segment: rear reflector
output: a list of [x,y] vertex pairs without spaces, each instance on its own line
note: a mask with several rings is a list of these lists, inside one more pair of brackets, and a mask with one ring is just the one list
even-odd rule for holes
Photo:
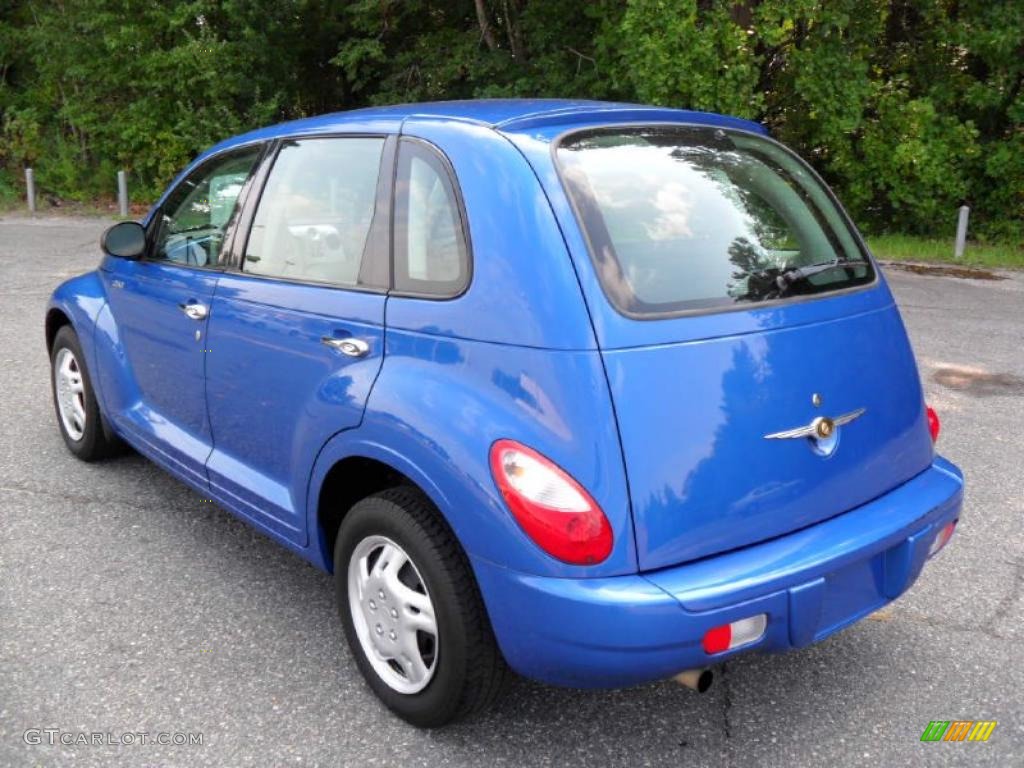
[[955,519],[945,525],[936,536],[931,545],[928,554],[929,558],[938,553],[949,541],[954,533],[957,522]]
[[719,653],[753,643],[758,640],[764,635],[767,623],[767,615],[762,613],[727,624],[715,627],[707,631],[703,638],[702,645],[705,652],[710,655]]

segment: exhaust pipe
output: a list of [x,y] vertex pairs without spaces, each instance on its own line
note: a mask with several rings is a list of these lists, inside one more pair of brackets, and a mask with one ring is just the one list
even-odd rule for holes
[[700,693],[704,693],[711,687],[714,677],[713,672],[709,669],[694,669],[681,672],[671,678],[676,682]]

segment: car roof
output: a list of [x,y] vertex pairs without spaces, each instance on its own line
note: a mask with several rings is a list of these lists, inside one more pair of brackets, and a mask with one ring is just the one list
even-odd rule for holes
[[267,140],[284,136],[329,134],[359,128],[378,130],[397,130],[403,121],[412,118],[444,119],[483,125],[507,132],[520,132],[548,126],[557,126],[563,131],[579,125],[632,122],[689,122],[766,133],[764,127],[758,123],[739,118],[712,113],[615,102],[566,99],[478,99],[474,100],[427,102],[363,108],[327,114],[276,124],[233,137],[214,146],[204,155],[254,141]]

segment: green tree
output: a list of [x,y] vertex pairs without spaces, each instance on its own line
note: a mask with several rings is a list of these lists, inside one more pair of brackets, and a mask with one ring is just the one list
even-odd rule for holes
[[615,99],[730,113],[762,121],[825,174],[860,223],[876,231],[944,233],[952,229],[956,205],[970,203],[975,233],[1024,240],[1024,4],[1017,0],[451,0],[185,0],[0,0],[0,197],[16,195],[24,164],[35,166],[40,188],[49,195],[85,199],[112,194],[116,168],[130,169],[134,196],[153,198],[190,157],[221,138],[269,122],[373,104],[452,98],[539,96]]

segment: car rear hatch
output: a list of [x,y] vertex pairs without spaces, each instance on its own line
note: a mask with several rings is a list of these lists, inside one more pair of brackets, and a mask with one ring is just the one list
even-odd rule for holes
[[701,127],[601,128],[570,134],[556,150],[558,168],[586,242],[592,276],[582,276],[615,405],[630,489],[639,567],[649,571],[775,538],[846,512],[906,482],[931,464],[932,452],[918,374],[901,319],[889,293],[848,220],[813,171],[778,144],[750,133]]

